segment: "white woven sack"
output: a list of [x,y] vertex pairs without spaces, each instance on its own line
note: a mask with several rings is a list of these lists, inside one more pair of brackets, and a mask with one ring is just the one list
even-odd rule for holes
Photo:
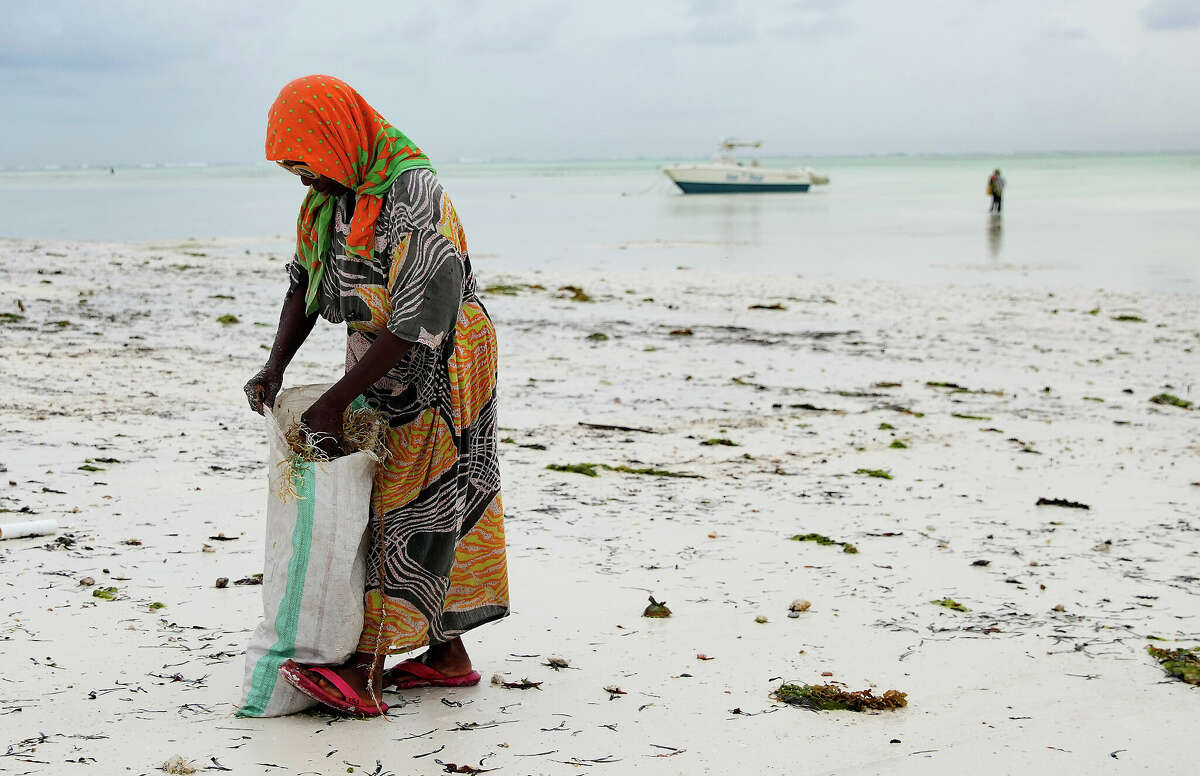
[[366,561],[370,499],[377,460],[372,453],[358,452],[323,463],[306,464],[295,482],[296,497],[281,497],[290,451],[283,432],[328,389],[329,385],[308,385],[281,391],[271,412],[265,413],[270,449],[263,594],[264,615],[247,648],[242,700],[238,716],[270,717],[296,713],[317,703],[278,677],[278,667],[289,658],[303,664],[340,665],[355,652],[363,626]]

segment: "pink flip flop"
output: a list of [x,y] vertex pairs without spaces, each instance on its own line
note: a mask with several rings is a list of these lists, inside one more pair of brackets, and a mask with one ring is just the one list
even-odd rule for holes
[[[427,687],[460,687],[473,686],[479,683],[481,676],[476,670],[460,676],[448,676],[433,668],[417,660],[409,659],[384,672],[383,683],[385,687],[394,687],[399,690]],[[397,679],[397,674],[407,674],[412,678],[404,679]]]
[[[387,703],[377,707],[373,701],[369,704],[332,669],[324,666],[303,667],[289,660],[280,667],[279,674],[282,678],[299,691],[328,707],[347,714],[369,717],[380,716],[388,711]],[[310,672],[319,675],[335,686],[342,694],[343,698],[336,698],[306,675]]]

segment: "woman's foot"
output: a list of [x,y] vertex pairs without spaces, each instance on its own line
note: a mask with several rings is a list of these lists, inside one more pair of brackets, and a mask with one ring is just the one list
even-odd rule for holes
[[[382,692],[382,656],[377,660],[369,653],[356,653],[346,664],[334,667],[327,666],[318,671],[290,660],[284,663],[280,673],[292,684],[315,699],[345,712],[352,706],[357,713],[378,714],[386,710],[386,706],[379,706],[379,697]],[[373,680],[369,689],[368,680]],[[340,681],[335,683],[333,677]]]
[[430,646],[425,653],[414,659],[407,660],[383,673],[384,686],[394,686],[399,689],[429,686],[470,686],[478,683],[480,676],[473,670],[471,661],[460,638],[455,638],[447,642]]
[[461,639],[457,637],[447,642],[430,646],[425,653],[416,658],[420,662],[436,670],[443,675],[452,677],[465,675],[471,672],[473,668],[470,658]]

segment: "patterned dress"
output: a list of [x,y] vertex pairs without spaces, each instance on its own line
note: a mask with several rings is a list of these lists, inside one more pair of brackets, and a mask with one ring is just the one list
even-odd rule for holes
[[[451,202],[431,169],[415,169],[402,173],[385,196],[375,230],[374,254],[369,262],[347,255],[346,244],[355,198],[349,194],[337,203],[333,223],[333,238],[319,292],[319,312],[327,321],[348,323],[346,370],[352,369],[383,329],[415,345],[399,363],[363,395],[368,405],[388,415],[387,445],[390,456],[378,469],[373,490],[365,620],[358,650],[373,653],[400,653],[447,640],[508,613],[508,586],[496,434],[497,339],[490,319],[477,295],[463,230]],[[288,266],[293,288],[306,276],[304,266],[295,260]]]

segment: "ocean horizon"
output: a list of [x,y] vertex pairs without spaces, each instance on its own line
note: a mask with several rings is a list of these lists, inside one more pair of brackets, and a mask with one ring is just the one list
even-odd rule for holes
[[[867,156],[760,157],[766,166],[808,165],[832,177],[831,183],[803,194],[682,196],[660,170],[666,163],[696,161],[649,159],[434,163],[465,224],[474,260],[481,271],[534,268],[647,269],[684,265],[704,269],[895,279],[1200,292],[1200,259],[1195,248],[1200,224],[1200,153],[1066,153],[1022,154],[882,154]],[[230,165],[202,163],[130,167],[0,171],[0,237],[127,242],[194,239],[279,238],[285,251],[303,190],[298,181],[269,162]],[[1002,168],[1009,184],[1002,217],[989,216],[984,182],[994,166]]]
[[[758,157],[765,163],[801,164],[815,160],[928,159],[1013,159],[1060,157],[1114,157],[1191,156],[1200,155],[1200,148],[1124,149],[1093,149],[991,150],[983,149],[941,152],[929,151],[885,151],[865,153],[839,153],[817,152],[805,154],[785,153]],[[587,155],[537,158],[523,157],[461,157],[435,160],[435,167],[480,165],[484,166],[499,165],[555,166],[596,164],[609,165],[650,163],[663,164],[703,162],[713,158],[713,153],[670,156],[649,154],[603,157]],[[110,162],[98,161],[75,164],[36,164],[0,165],[0,173],[93,171],[195,168],[272,168],[275,163],[265,160],[167,160],[132,162]]]

